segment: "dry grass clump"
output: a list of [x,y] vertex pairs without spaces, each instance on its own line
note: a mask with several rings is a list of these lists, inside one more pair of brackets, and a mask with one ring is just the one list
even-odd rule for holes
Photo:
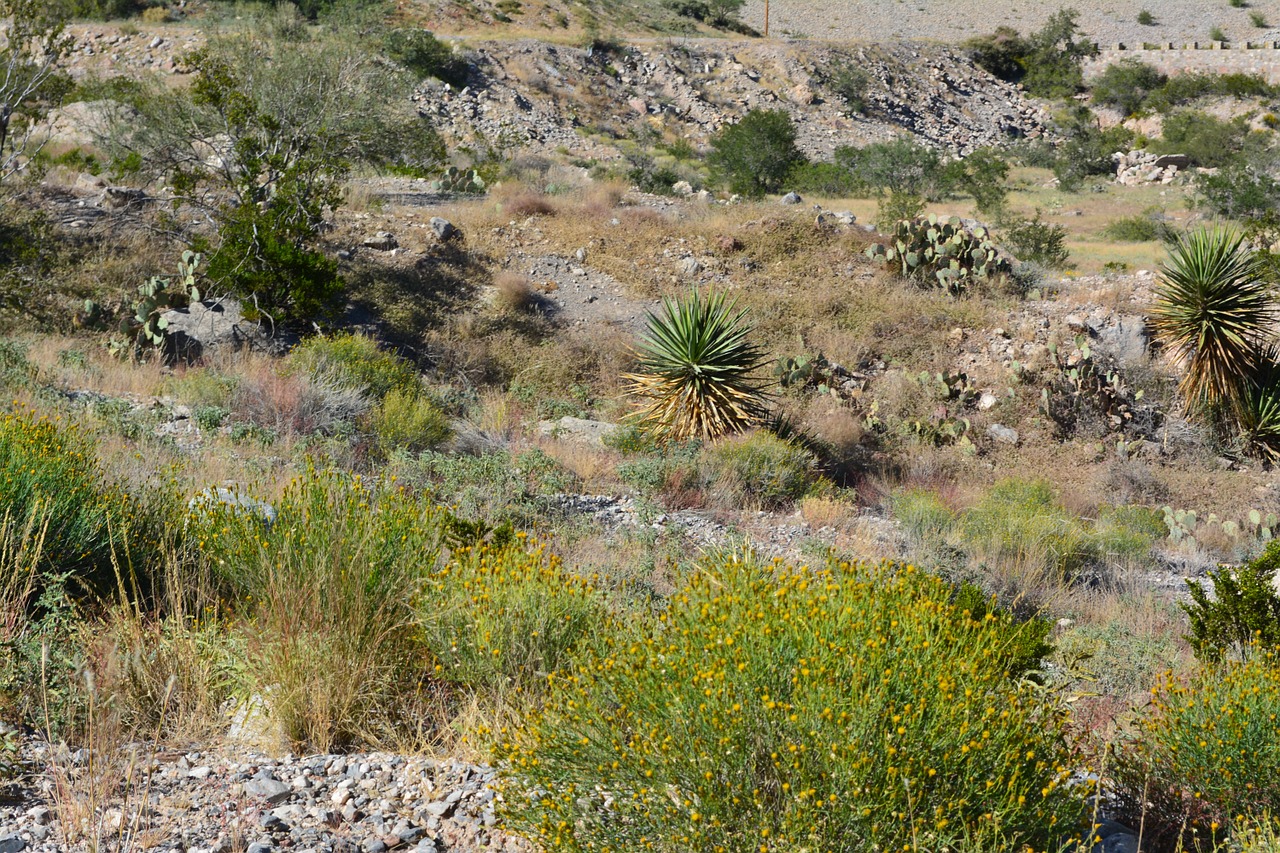
[[269,365],[262,365],[245,375],[232,395],[232,406],[237,418],[266,430],[278,437],[333,433],[340,425],[349,423],[369,410],[370,402],[362,388],[342,382],[336,375],[319,375],[302,372],[283,372]]
[[546,193],[516,184],[495,187],[492,193],[502,214],[506,216],[517,218],[555,216],[558,211],[556,204]]
[[532,310],[538,303],[538,298],[531,281],[527,276],[511,271],[504,271],[496,274],[494,278],[495,298],[495,304],[502,310],[521,312]]

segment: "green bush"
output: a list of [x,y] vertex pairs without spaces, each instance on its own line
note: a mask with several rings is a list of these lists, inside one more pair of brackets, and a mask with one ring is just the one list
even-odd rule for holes
[[866,191],[847,169],[835,163],[821,162],[801,162],[793,166],[787,180],[789,186],[798,192],[834,198],[856,196]]
[[881,195],[888,193],[913,195],[936,201],[946,197],[952,190],[950,178],[938,153],[910,139],[901,138],[888,142],[870,144],[860,148],[841,146],[834,153],[834,162],[848,171],[854,182],[870,194]]
[[1198,194],[1198,202],[1209,209],[1214,215],[1239,221],[1264,220],[1275,216],[1280,195],[1280,183],[1265,169],[1240,160],[1234,160],[1213,173],[1201,172],[1195,176],[1195,187]]
[[891,508],[894,516],[918,545],[925,546],[940,542],[950,534],[956,521],[956,514],[941,499],[936,493],[923,489],[913,489],[894,494],[891,501]]
[[591,580],[573,574],[555,556],[547,555],[542,548],[526,550],[521,543],[504,546],[482,544],[453,552],[448,563],[427,578],[417,608],[417,623],[423,641],[437,660],[440,677],[498,699],[516,693],[542,693],[551,678],[565,667],[573,650],[584,638],[612,630],[604,600]]
[[962,540],[974,555],[993,567],[1017,573],[1043,574],[1058,582],[1070,582],[1076,578],[1092,554],[1092,544],[1087,531],[1078,519],[1058,506],[1049,483],[1007,480],[998,484],[975,506],[963,515],[958,528]]
[[1162,138],[1151,147],[1161,153],[1178,153],[1188,155],[1193,165],[1205,167],[1218,167],[1226,165],[1244,151],[1250,131],[1247,119],[1242,117],[1230,120],[1223,120],[1203,111],[1193,110],[1178,110],[1165,117],[1162,128]]
[[1280,811],[1280,696],[1280,664],[1271,653],[1259,653],[1247,661],[1201,669],[1183,681],[1167,675],[1154,690],[1150,711],[1141,722],[1136,741],[1122,753],[1115,773],[1122,818],[1142,819],[1153,849],[1212,849],[1224,840],[1232,820],[1273,820]]
[[1054,268],[1064,267],[1069,259],[1069,252],[1065,245],[1067,233],[1065,226],[1044,222],[1041,217],[1041,213],[1038,209],[1032,218],[1020,218],[1004,225],[1004,242],[1019,260]]
[[454,507],[457,514],[471,520],[485,519],[494,524],[508,523],[521,527],[533,526],[544,507],[540,499],[548,495],[571,491],[575,486],[574,476],[540,450],[535,449],[516,455],[498,451],[476,455],[448,454],[427,450],[415,457],[395,456],[389,472],[410,487],[428,492],[437,503]]
[[866,71],[847,61],[834,63],[826,69],[828,86],[843,99],[850,113],[860,114],[866,111],[866,93],[871,83],[871,76]]
[[397,450],[403,450],[414,454],[433,449],[448,439],[452,432],[447,414],[429,397],[393,388],[372,411],[369,416],[369,427],[384,457]]
[[952,587],[914,567],[834,564],[821,568],[767,567],[726,555],[696,570],[659,620],[635,621],[628,631],[603,632],[586,645],[568,674],[553,678],[544,711],[523,722],[497,750],[506,777],[502,807],[506,825],[547,847],[571,850],[831,850],[1052,848],[1078,830],[1084,790],[1063,785],[1071,771],[1060,711],[1045,694],[1007,676],[1025,629],[995,612],[978,619],[952,604]]
[[399,490],[365,483],[361,479],[313,472],[296,482],[274,503],[277,513],[274,523],[266,524],[259,514],[232,505],[204,504],[194,510],[189,525],[197,530],[201,555],[248,639],[253,655],[240,663],[242,694],[269,696],[269,711],[292,746],[323,752],[359,741],[374,716],[385,712],[420,682],[427,668],[413,630],[413,600],[423,577],[433,569],[440,554],[446,513],[416,502]]
[[1002,211],[1009,191],[1007,180],[1010,167],[1008,160],[998,151],[988,147],[974,151],[960,160],[955,161],[947,167],[949,174],[949,183],[956,188],[971,195],[979,212],[986,214],[994,214]]
[[380,349],[375,339],[358,334],[347,333],[326,337],[316,337],[301,343],[290,352],[289,363],[292,368],[316,376],[331,377],[344,386],[356,387],[373,399],[380,400],[395,390],[408,398],[416,396],[421,387],[417,372],[412,364],[404,359]]
[[1148,10],[1144,9],[1139,12],[1136,21],[1141,25],[1148,26],[1152,26],[1156,25],[1157,21],[1153,14]]
[[965,45],[976,63],[996,76],[1011,82],[1021,82],[1033,96],[1048,98],[1066,98],[1083,89],[1082,59],[1096,54],[1096,46],[1088,39],[1078,38],[1078,12],[1073,9],[1060,9],[1050,17],[1039,31],[1025,38],[1012,28],[1000,27],[993,34],[969,40]]
[[145,580],[155,536],[154,522],[137,502],[108,482],[94,457],[91,439],[69,426],[64,426],[25,410],[17,410],[0,417],[0,503],[8,520],[21,525],[34,517],[45,530],[43,558],[35,596],[56,576],[66,576],[73,594],[110,594],[119,588],[131,597]]
[[809,491],[817,482],[814,457],[807,451],[766,431],[757,431],[741,439],[729,440],[708,449],[716,488],[735,506],[749,506],[769,510],[779,510],[790,506]]
[[407,68],[420,78],[433,77],[458,87],[465,86],[469,69],[466,62],[455,56],[451,47],[438,39],[428,30],[398,28],[387,33],[384,40],[384,50],[388,57]]
[[1092,99],[1096,103],[1117,108],[1127,116],[1137,113],[1142,109],[1150,95],[1164,86],[1168,78],[1152,66],[1130,59],[1110,64],[1094,82],[1092,88]]
[[1236,569],[1221,567],[1208,573],[1212,589],[1212,595],[1200,581],[1187,581],[1192,602],[1182,606],[1189,616],[1191,634],[1187,637],[1199,659],[1215,663],[1229,656],[1242,657],[1256,651],[1280,648],[1280,597],[1274,585],[1276,572],[1280,565],[1280,541],[1273,540],[1260,556]]
[[804,159],[796,145],[796,129],[789,115],[783,110],[752,109],[735,124],[725,127],[713,138],[708,162],[715,174],[729,185],[731,191],[754,197],[779,190],[794,165]]
[[1168,234],[1169,228],[1166,224],[1147,214],[1137,214],[1114,220],[1105,227],[1103,234],[1109,239],[1124,242],[1145,242],[1161,240]]
[[1060,123],[1060,131],[1065,140],[1058,150],[1057,155],[1052,164],[1052,168],[1062,190],[1072,192],[1078,190],[1085,179],[1093,176],[1113,174],[1115,169],[1111,156],[1115,151],[1128,150],[1135,140],[1134,133],[1121,125],[1102,131],[1097,125],[1096,116],[1085,107],[1069,110]]

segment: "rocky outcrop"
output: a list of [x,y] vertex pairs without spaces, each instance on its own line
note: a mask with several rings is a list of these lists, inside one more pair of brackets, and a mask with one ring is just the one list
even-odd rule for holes
[[1129,152],[1114,152],[1111,157],[1116,166],[1116,182],[1123,185],[1134,185],[1158,183],[1167,185],[1175,181],[1180,173],[1191,167],[1189,156],[1180,154],[1164,155],[1157,155],[1142,149],[1137,149]]

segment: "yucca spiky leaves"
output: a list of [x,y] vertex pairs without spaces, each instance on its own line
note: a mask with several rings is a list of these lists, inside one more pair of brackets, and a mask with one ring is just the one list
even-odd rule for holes
[[629,382],[628,391],[645,402],[637,417],[658,437],[679,440],[698,438],[712,440],[760,422],[767,413],[767,396],[759,371],[766,363],[763,350],[746,340],[752,329],[743,310],[735,310],[735,303],[727,303],[724,293],[713,293],[704,300],[695,292],[680,300],[663,299],[663,317],[649,313],[647,332],[638,344],[638,372],[623,377]]
[[1178,389],[1189,408],[1198,409],[1223,404],[1238,405],[1258,360],[1261,343],[1276,318],[1275,302],[1253,256],[1243,244],[1243,237],[1226,229],[1200,230],[1180,240],[1164,265],[1150,317],[1156,337],[1186,367]]
[[1270,344],[1262,350],[1249,382],[1245,387],[1238,408],[1237,415],[1241,450],[1248,454],[1273,464],[1280,462],[1280,348]]

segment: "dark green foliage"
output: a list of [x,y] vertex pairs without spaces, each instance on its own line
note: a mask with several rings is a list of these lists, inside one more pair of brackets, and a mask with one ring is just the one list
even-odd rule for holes
[[[1052,626],[1048,620],[1036,617],[1023,622],[1013,641],[1006,650],[1008,661],[1007,672],[1010,678],[1034,677],[1041,668],[1043,659],[1053,652],[1053,646],[1047,642]],[[996,605],[995,599],[986,595],[982,589],[974,584],[965,581],[957,588],[954,605],[958,614],[972,621],[980,622],[990,615],[1001,620],[1008,620],[1009,613]]]
[[856,196],[866,190],[847,169],[834,163],[822,162],[801,162],[793,167],[787,180],[788,186],[800,193],[832,197]]
[[866,94],[871,82],[871,77],[867,72],[849,62],[839,62],[831,65],[827,70],[829,87],[843,99],[850,113],[859,114],[866,112]]
[[1126,115],[1132,115],[1140,111],[1151,94],[1164,86],[1168,78],[1152,66],[1130,59],[1109,65],[1093,83],[1092,96],[1095,103],[1117,108]]
[[1149,26],[1154,26],[1157,22],[1157,21],[1153,14],[1148,10],[1144,9],[1139,12],[1136,20],[1140,25]]
[[1250,135],[1248,120],[1244,116],[1229,120],[1223,120],[1205,112],[1194,110],[1178,110],[1165,117],[1163,124],[1162,140],[1151,147],[1162,153],[1179,153],[1187,155],[1194,165],[1205,167],[1218,167],[1226,165],[1236,156],[1245,151]]
[[641,153],[630,153],[626,155],[630,167],[627,172],[627,179],[642,192],[663,195],[673,195],[673,185],[682,179],[680,175],[673,167],[658,164],[654,157]]
[[783,110],[752,109],[736,123],[721,130],[712,141],[712,151],[707,160],[714,173],[729,185],[731,191],[754,197],[779,190],[793,166],[804,158],[796,146],[796,129],[789,115]]
[[950,190],[949,178],[938,153],[907,138],[900,138],[890,142],[875,143],[859,148],[845,146],[835,149],[834,162],[848,171],[855,183],[871,194],[891,193],[919,196],[932,200],[944,198]]
[[1069,253],[1065,245],[1067,233],[1065,226],[1044,222],[1041,217],[1041,213],[1038,209],[1033,217],[1016,220],[1004,226],[1004,242],[1020,260],[1057,268],[1065,266],[1069,258]]
[[1070,111],[1062,121],[1060,129],[1065,141],[1059,149],[1052,168],[1061,188],[1065,191],[1075,191],[1081,187],[1085,179],[1093,176],[1113,174],[1115,168],[1110,155],[1116,151],[1127,150],[1134,140],[1134,134],[1122,126],[1102,130],[1092,112],[1083,106]]
[[978,211],[985,214],[995,214],[1003,209],[1009,190],[1007,183],[1009,164],[999,151],[989,148],[977,150],[947,166],[949,182],[958,189],[968,193],[973,197]]
[[1061,9],[1049,18],[1041,30],[1025,38],[1009,27],[1000,27],[993,34],[972,39],[966,45],[974,62],[997,77],[1012,82],[1020,82],[1036,97],[1067,98],[1083,88],[1082,59],[1096,54],[1096,46],[1086,38],[1080,38],[1077,25],[1078,13],[1075,9]]
[[455,56],[449,45],[439,40],[428,30],[399,28],[389,31],[384,39],[384,50],[387,56],[408,69],[420,78],[433,77],[458,87],[466,85],[469,68],[465,61]]
[[1209,73],[1190,72],[1174,75],[1168,78],[1162,86],[1150,92],[1143,108],[1156,112],[1164,113],[1206,97],[1224,97],[1273,99],[1277,97],[1277,87],[1270,85],[1261,76],[1239,73],[1221,75]]
[[1192,603],[1181,605],[1190,618],[1190,634],[1187,638],[1200,660],[1216,663],[1228,656],[1248,656],[1251,652],[1280,646],[1280,598],[1273,585],[1276,572],[1280,565],[1280,540],[1273,540],[1259,557],[1234,570],[1225,566],[1209,572],[1212,594],[1198,581],[1187,581]]
[[1125,242],[1140,242],[1155,241],[1172,242],[1176,240],[1177,232],[1166,220],[1163,211],[1158,208],[1152,208],[1140,214],[1120,218],[1110,223],[1104,230],[1104,235],[1110,239]]
[[1229,41],[1228,37],[1220,27],[1216,25],[1210,28],[1209,35],[1210,41],[1225,42]]
[[1267,172],[1247,162],[1236,160],[1222,167],[1215,173],[1200,173],[1195,178],[1195,185],[1202,203],[1217,216],[1238,220],[1261,220],[1275,214],[1280,196],[1280,183]]

